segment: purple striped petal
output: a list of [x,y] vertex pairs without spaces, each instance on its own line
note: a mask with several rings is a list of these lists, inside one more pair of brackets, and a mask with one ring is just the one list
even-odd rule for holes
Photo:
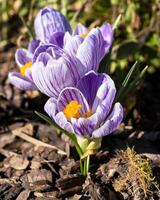
[[63,45],[64,41],[63,43],[64,35],[66,33],[62,32],[57,32],[53,33],[53,34],[50,38],[49,43],[56,45],[62,48],[63,48]]
[[100,138],[102,137],[110,134],[117,129],[121,122],[123,118],[123,109],[120,103],[116,103],[114,106],[113,110],[109,117],[107,118],[105,123],[99,128],[94,131],[93,130],[92,137],[95,138]]
[[62,89],[68,86],[71,86],[75,84],[74,80],[72,77],[71,71],[69,70],[68,63],[63,59],[65,58],[60,58],[57,60],[50,59],[48,62],[46,67],[42,62],[35,62],[32,69],[32,75],[34,82],[41,92],[51,97],[53,97],[57,98],[59,95]]
[[54,119],[56,114],[57,109],[56,106],[57,108],[56,99],[54,98],[49,98],[49,99],[46,103],[44,107],[45,112],[52,118]]
[[36,62],[37,58],[38,57],[40,53],[46,52],[46,53],[50,54],[50,56],[54,57],[52,58],[57,58],[63,55],[63,49],[62,49],[59,47],[52,44],[42,44],[44,45],[40,45],[36,50],[33,57],[33,63]]
[[88,30],[85,26],[80,23],[79,22],[73,30],[72,36],[73,35],[74,36],[75,35],[79,35],[84,34],[88,32]]
[[38,39],[45,43],[49,42],[50,38],[51,37],[53,33],[58,32],[66,32],[66,31],[70,32],[71,30],[70,25],[67,19],[57,10],[53,9],[49,7],[46,7],[41,10],[40,11],[37,15],[34,22],[34,27],[37,38]]
[[105,74],[104,77],[105,77],[103,82],[102,84],[97,91],[94,102],[93,103],[92,107],[92,111],[97,113],[99,121],[99,124],[104,120],[109,113],[113,102],[115,97],[116,91],[115,85],[113,81],[109,76]]
[[68,131],[68,132],[72,132],[73,133],[74,131],[72,126],[70,122],[68,122],[64,114],[62,113],[64,112],[58,112],[60,113],[56,114],[57,109],[56,100],[54,98],[50,98],[46,103],[44,108],[47,114],[62,128]]
[[110,111],[113,101],[115,97],[116,89],[113,81],[108,75],[104,74],[98,74],[93,71],[92,71],[88,73],[83,77],[81,78],[77,85],[78,89],[82,92],[86,99],[89,105],[89,106],[93,113],[97,113],[99,122],[99,124],[104,120]]
[[37,89],[35,85],[30,79],[25,76],[23,76],[19,73],[15,72],[10,72],[12,73],[9,73],[8,77],[10,82],[15,86],[22,90],[35,90]]
[[107,53],[109,49],[112,44],[113,38],[113,30],[111,25],[107,23],[104,23],[100,28],[101,32],[103,37],[106,42],[105,53]]
[[85,38],[83,42],[79,47],[76,55],[77,57],[86,68],[87,69],[86,73],[87,72],[91,70],[97,71],[96,70],[98,69],[100,61],[101,61],[105,54],[105,47],[106,43],[103,38],[101,32],[97,27],[96,29],[92,29],[89,33],[87,37]]
[[28,50],[31,54],[34,54],[35,51],[40,44],[40,41],[38,40],[33,40],[29,43]]
[[86,74],[86,75],[81,78],[77,85],[77,88],[82,92],[86,99],[88,103],[90,108],[92,108],[93,104],[94,101],[99,87],[100,87],[103,82],[105,78],[105,75],[103,74],[98,74],[93,71],[90,71],[90,72]]
[[[52,57],[49,53],[45,52],[43,52],[39,54],[36,60],[36,62],[42,62],[44,65],[45,67],[47,65],[48,61],[52,59]],[[54,62],[54,61],[53,60],[53,62]]]
[[89,107],[87,102],[85,98],[81,92],[77,89],[72,87],[68,87],[64,89],[63,89],[58,98],[57,105],[57,107],[59,112],[64,110],[67,104],[68,104],[72,101],[77,101],[80,105],[81,103],[81,108],[79,110],[80,114],[82,115],[89,111]]
[[[81,77],[82,76],[85,74],[86,69],[76,57],[72,57],[66,52],[64,50],[57,46],[51,45],[42,45],[38,47],[34,55],[33,59],[33,63],[39,60],[39,57],[41,54],[43,55],[40,59],[40,61],[42,61],[44,66],[46,66],[46,63],[50,62],[50,66],[55,66],[56,62],[60,63],[58,60],[62,60],[61,61],[61,65],[66,65],[64,73],[67,73],[68,74],[66,78],[70,79],[72,81],[67,80],[67,79],[62,81],[64,81],[72,83],[74,82],[74,86],[76,84]],[[54,68],[56,68],[58,70],[59,63],[57,67],[52,67],[54,72]],[[65,85],[68,86],[73,86],[73,84],[69,84],[71,85]],[[45,58],[44,61],[46,62],[43,62],[43,57]],[[47,61],[47,56],[50,59],[48,60]],[[44,53],[45,51],[46,55],[46,57]],[[60,75],[59,77],[57,77],[59,80]],[[62,61],[63,59],[63,63]],[[50,81],[52,81],[51,79]],[[51,56],[48,56],[49,55]],[[64,66],[63,67],[64,69]],[[36,77],[36,74],[35,75]],[[47,78],[48,80],[48,77]]]
[[98,118],[96,113],[94,114],[88,118],[78,118],[80,119],[72,118],[71,120],[72,126],[73,124],[74,132],[80,136],[86,137],[90,137],[92,136],[92,132],[96,129],[98,121]]
[[68,121],[67,120],[63,112],[59,112],[55,117],[55,122],[62,128],[66,130],[71,133],[74,133],[74,130],[72,124]]
[[73,56],[75,56],[77,52],[77,50],[84,40],[84,38],[82,38],[82,37],[78,35],[76,36],[72,36],[68,33],[66,33],[64,39],[64,48],[67,52],[68,53]]
[[26,49],[20,48],[22,49],[17,49],[16,53],[15,54],[15,58],[16,62],[18,65],[20,67],[26,64],[27,63],[32,61],[32,59],[33,55]]

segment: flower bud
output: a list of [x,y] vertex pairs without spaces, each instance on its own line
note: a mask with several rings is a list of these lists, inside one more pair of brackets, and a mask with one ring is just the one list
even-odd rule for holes
[[34,22],[34,27],[37,39],[41,40],[42,42],[47,43],[49,42],[50,38],[53,34],[57,32],[61,32],[63,33],[71,30],[70,25],[67,19],[57,10],[53,9],[49,7],[44,7],[46,8],[41,9],[39,13],[37,15]]

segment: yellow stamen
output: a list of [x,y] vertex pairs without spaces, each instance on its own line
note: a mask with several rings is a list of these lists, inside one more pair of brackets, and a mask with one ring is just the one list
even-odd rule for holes
[[70,103],[66,105],[65,109],[63,111],[67,119],[71,119],[73,116],[73,118],[77,118],[77,119],[81,117],[86,118],[90,117],[92,115],[92,111],[90,110],[82,115],[83,116],[80,116],[79,109],[82,107],[81,104],[80,104],[76,101],[71,101]]
[[26,69],[31,68],[32,64],[31,60],[30,62],[29,62],[24,65],[20,67],[20,71],[21,75],[25,76],[25,73]]
[[65,115],[67,119],[69,119],[73,117],[75,118],[79,118],[80,116],[79,109],[81,108],[81,104],[80,104],[76,101],[72,101],[67,105],[66,106],[63,112],[64,112]]
[[88,32],[81,34],[81,37],[86,38],[88,36]]

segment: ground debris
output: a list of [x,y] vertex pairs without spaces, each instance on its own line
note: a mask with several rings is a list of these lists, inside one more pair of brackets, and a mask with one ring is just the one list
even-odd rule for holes
[[21,185],[17,185],[13,187],[6,187],[2,192],[1,187],[0,185],[0,199],[5,200],[9,200],[16,199],[19,194],[22,190],[23,189]]
[[9,133],[8,134],[4,133],[5,134],[1,134],[0,137],[0,148],[2,148],[9,144],[13,142],[15,137],[13,134]]
[[11,179],[5,178],[1,178],[0,181],[0,185],[4,185],[8,184],[12,186],[13,186],[17,185],[17,181],[16,178],[9,178]]
[[32,125],[29,125],[29,128],[28,127],[28,125],[25,126],[17,129],[15,129],[12,131],[13,135],[14,135],[21,138],[22,139],[33,144],[34,146],[35,144],[35,149],[36,149],[42,146],[43,147],[47,147],[53,149],[57,151],[57,154],[66,155],[66,153],[62,150],[53,145],[47,144],[49,143],[42,142],[42,141],[28,135],[28,129],[29,129],[29,131],[33,130],[32,129],[32,127],[31,129]]
[[9,167],[13,168],[17,170],[22,170],[26,169],[29,164],[29,163],[28,159],[24,157],[21,155],[15,155],[17,156],[12,156],[8,159],[8,166],[6,166],[7,165],[5,162],[5,166],[5,167]]
[[16,199],[17,200],[27,200],[30,194],[30,191],[28,190],[23,190],[18,196]]
[[73,197],[69,197],[69,200],[80,200],[82,196],[82,195],[75,194]]
[[34,196],[38,197],[35,199],[41,199],[45,200],[45,199],[47,200],[50,199],[48,200],[53,199],[58,199],[56,198],[57,194],[57,191],[53,191],[49,192],[42,192],[44,193],[38,192],[34,192]]
[[56,180],[56,186],[59,190],[58,197],[64,197],[73,195],[81,192],[82,188],[82,184],[84,183],[85,179],[85,177],[83,175],[79,174],[69,174],[71,175],[66,175]]
[[109,162],[101,165],[98,169],[96,175],[99,177],[101,177],[101,181],[106,184],[110,183],[113,179],[113,178],[115,175],[119,170],[120,164],[119,166],[120,160],[121,159],[116,158],[112,158]]
[[77,172],[77,170],[79,170],[80,163],[78,162],[80,161],[76,161],[73,159],[71,159],[67,157],[66,159],[61,162],[61,169],[59,171],[61,177],[62,177],[69,174],[73,174]]
[[39,170],[33,170],[22,176],[21,180],[23,185],[26,189],[28,189],[32,191],[44,191],[51,188],[52,180],[52,174],[49,170],[43,169]]
[[93,175],[88,174],[88,175],[84,184],[83,185],[83,197],[86,197],[87,199],[102,200],[117,200],[119,199],[116,193],[110,189],[107,185],[102,184],[96,180],[95,176]]
[[35,154],[35,159],[46,160],[54,162],[54,163],[58,163],[65,158],[65,155],[57,154],[57,151],[54,149],[53,149],[46,147],[41,146],[37,148]]

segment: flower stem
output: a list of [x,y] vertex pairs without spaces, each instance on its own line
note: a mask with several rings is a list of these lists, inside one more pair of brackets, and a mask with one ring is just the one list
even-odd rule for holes
[[83,169],[83,175],[86,176],[86,158],[82,161],[84,162]]
[[80,160],[80,170],[83,175],[83,162],[81,158]]
[[86,175],[89,171],[90,165],[90,155],[88,155],[86,159]]
[[[90,155],[89,155],[83,160],[84,161],[80,160],[80,165],[81,173],[85,176],[88,174],[90,166]],[[83,163],[82,164],[82,162],[83,162]]]

